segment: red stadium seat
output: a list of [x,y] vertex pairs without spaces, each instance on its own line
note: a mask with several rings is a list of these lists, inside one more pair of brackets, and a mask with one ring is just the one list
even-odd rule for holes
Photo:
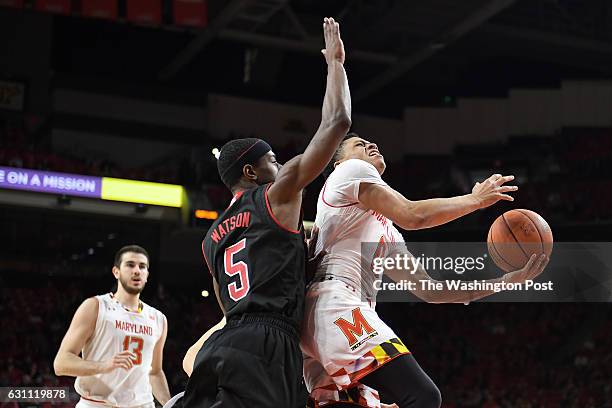
[[23,0],[0,0],[0,7],[6,7],[19,8],[23,8],[24,2]]
[[193,27],[206,27],[208,20],[208,11],[207,2],[204,0],[173,0],[173,20],[175,25]]
[[36,0],[35,10],[39,11],[48,12],[58,14],[62,14],[67,15],[71,13],[71,0]]
[[151,25],[160,25],[162,18],[162,9],[161,0],[127,0],[127,20],[136,24]]
[[108,19],[115,20],[117,17],[117,8],[118,10],[117,0],[82,0],[81,9],[81,14],[86,17]]

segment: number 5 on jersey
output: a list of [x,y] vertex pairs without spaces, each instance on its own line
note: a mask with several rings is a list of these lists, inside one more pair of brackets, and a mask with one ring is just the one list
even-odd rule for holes
[[238,301],[246,296],[250,288],[250,285],[248,271],[248,265],[242,261],[234,262],[233,256],[242,250],[246,247],[246,238],[243,238],[242,240],[231,246],[225,249],[224,256],[224,268],[225,274],[231,277],[239,274],[239,279],[236,281],[228,284],[228,290],[230,298],[235,301]]

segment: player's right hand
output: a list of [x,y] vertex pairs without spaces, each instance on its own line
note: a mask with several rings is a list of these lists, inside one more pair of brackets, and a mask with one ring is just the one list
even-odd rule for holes
[[325,57],[327,63],[329,64],[335,60],[339,61],[342,64],[344,64],[345,58],[345,52],[343,43],[340,37],[339,24],[332,18],[325,17],[323,24],[323,29],[326,48],[321,51]]
[[485,208],[490,206],[501,200],[514,201],[513,197],[506,193],[517,191],[519,187],[515,186],[503,185],[506,183],[514,180],[514,176],[503,176],[500,174],[494,174],[482,182],[477,182],[474,186],[471,194],[478,202],[479,208]]
[[136,358],[135,354],[127,350],[125,350],[114,355],[113,358],[103,363],[101,373],[107,373],[112,371],[118,368],[122,368],[129,371],[133,366],[133,362]]
[[522,283],[528,280],[532,280],[541,274],[545,268],[549,261],[549,257],[545,254],[541,254],[540,256],[533,254],[527,263],[522,269],[508,273],[509,274],[504,275],[503,279],[505,282],[516,283]]

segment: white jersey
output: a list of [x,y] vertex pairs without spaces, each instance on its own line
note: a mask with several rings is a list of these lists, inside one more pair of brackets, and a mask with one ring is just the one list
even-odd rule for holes
[[128,311],[110,294],[96,296],[98,303],[98,313],[94,335],[82,350],[83,359],[94,361],[103,361],[111,359],[115,354],[127,349],[136,355],[133,367],[129,370],[118,368],[108,373],[76,378],[75,389],[85,400],[120,407],[153,406],[152,388],[149,379],[155,345],[163,332],[165,317],[162,313],[150,306],[142,302],[142,309],[138,312]]
[[[380,257],[389,256],[389,248],[394,249],[397,245],[386,245],[390,243],[404,243],[403,237],[388,218],[359,204],[358,196],[361,182],[387,186],[373,165],[363,160],[351,159],[339,164],[329,177],[321,191],[318,200],[315,224],[320,229],[314,255],[324,254],[318,266],[315,277],[332,276],[352,285],[357,288],[367,288],[368,292],[363,294],[366,298],[375,299],[374,281],[375,277],[371,266],[375,256]],[[362,243],[366,243],[362,250]]]
[[360,407],[379,408],[380,402],[377,392],[359,383],[360,379],[397,357],[410,352],[390,327],[383,322],[375,311],[375,301],[376,293],[374,280],[379,278],[374,274],[372,266],[373,258],[392,256],[405,245],[402,236],[389,219],[360,205],[358,197],[361,182],[386,186],[375,167],[368,162],[352,159],[339,164],[327,180],[319,196],[315,223],[319,230],[315,251],[316,256],[322,255],[313,280],[307,292],[302,327],[301,348],[305,355],[304,368],[304,379],[311,396],[320,407],[347,399]]

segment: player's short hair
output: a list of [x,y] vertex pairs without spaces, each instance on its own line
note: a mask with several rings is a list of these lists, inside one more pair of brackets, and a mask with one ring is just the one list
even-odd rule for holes
[[224,184],[231,190],[238,182],[242,176],[242,169],[245,164],[255,165],[254,161],[259,159],[264,154],[272,148],[264,141],[258,138],[243,138],[229,141],[222,146],[219,157],[217,161],[217,166],[219,175]]
[[345,141],[353,137],[361,137],[357,133],[351,132],[345,136],[340,144],[336,150],[331,160],[323,171],[323,175],[326,180],[334,170],[334,163],[340,159],[340,155]]
[[114,260],[114,266],[118,268],[120,267],[122,261],[122,257],[124,253],[131,252],[145,255],[149,262],[149,255],[147,251],[143,247],[136,245],[131,245],[127,245],[121,248],[116,252]]

